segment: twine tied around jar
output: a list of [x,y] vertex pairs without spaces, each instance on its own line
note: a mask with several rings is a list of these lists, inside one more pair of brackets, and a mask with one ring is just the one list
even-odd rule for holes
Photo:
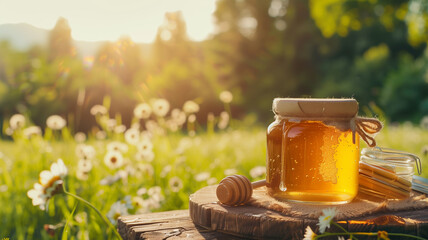
[[375,139],[370,135],[372,135],[378,132],[382,129],[383,125],[382,124],[378,119],[374,118],[370,118],[355,116],[355,117],[351,119],[351,128],[353,135],[353,142],[355,145],[355,133],[356,131],[366,143],[371,147],[375,147],[376,143]]

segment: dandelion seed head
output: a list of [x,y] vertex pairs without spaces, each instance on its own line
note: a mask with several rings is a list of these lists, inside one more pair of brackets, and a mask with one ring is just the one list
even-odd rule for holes
[[82,144],[78,144],[76,147],[75,151],[76,155],[79,159],[82,159],[89,160],[94,158],[96,154],[95,148],[93,146],[89,145]]
[[140,131],[138,129],[134,128],[131,128],[127,130],[124,135],[125,139],[126,142],[132,145],[137,145],[140,139]]
[[186,121],[186,113],[182,111],[179,109],[176,108],[171,111],[171,118],[178,126],[182,126]]
[[160,117],[164,117],[168,113],[170,106],[169,102],[165,99],[155,99],[152,104],[152,109],[154,114]]
[[19,129],[24,127],[26,122],[25,117],[21,114],[14,114],[10,119],[9,121],[10,127],[13,130]]
[[192,114],[198,112],[200,109],[199,105],[196,102],[192,101],[188,100],[190,101],[186,101],[183,106],[183,111],[188,114]]
[[107,108],[102,105],[94,105],[90,110],[91,115],[97,116],[98,115],[106,115],[108,112]]
[[37,126],[32,126],[25,128],[23,131],[23,133],[26,138],[30,138],[34,136],[41,136],[42,132],[41,128]]
[[86,141],[86,134],[82,132],[77,132],[74,137],[75,141],[78,143],[82,143]]
[[117,134],[121,134],[125,132],[126,130],[126,126],[124,125],[118,125],[114,127],[114,132]]
[[58,115],[51,115],[53,116],[49,116],[46,121],[46,125],[53,130],[59,130],[65,127],[66,126],[66,122],[65,119]]
[[107,150],[110,151],[118,151],[124,153],[126,153],[128,150],[128,146],[125,144],[121,142],[117,141],[114,141],[110,143],[107,146]]
[[226,90],[227,91],[222,91],[219,95],[219,99],[224,103],[228,103],[232,102],[233,98],[233,97],[232,93]]
[[188,122],[193,123],[196,121],[196,115],[194,114],[192,114],[188,116]]
[[139,119],[148,119],[150,116],[152,112],[152,110],[149,104],[145,103],[140,103],[134,108],[134,112],[133,112],[135,117]]
[[97,131],[95,135],[96,139],[101,140],[102,140],[106,139],[107,135],[108,134],[104,131]]

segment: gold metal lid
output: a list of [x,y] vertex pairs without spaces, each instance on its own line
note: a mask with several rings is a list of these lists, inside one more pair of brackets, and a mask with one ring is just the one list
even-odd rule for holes
[[309,118],[315,117],[328,118],[351,118],[355,116],[358,112],[358,102],[354,99],[341,99],[319,98],[275,98],[273,101],[273,110],[275,114],[283,116]]

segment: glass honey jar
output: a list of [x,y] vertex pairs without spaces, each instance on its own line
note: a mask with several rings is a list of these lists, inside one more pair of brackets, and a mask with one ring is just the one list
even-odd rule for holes
[[350,202],[357,194],[358,190],[359,144],[359,131],[355,131],[355,120],[358,110],[358,102],[354,99],[322,99],[276,98],[273,102],[273,111],[275,115],[275,121],[268,126],[267,133],[267,155],[266,164],[267,170],[266,180],[268,193],[276,199],[317,204],[341,204]]

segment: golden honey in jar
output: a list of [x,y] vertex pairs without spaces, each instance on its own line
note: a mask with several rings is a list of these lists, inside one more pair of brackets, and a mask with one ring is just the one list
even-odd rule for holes
[[276,98],[273,102],[273,110],[275,114],[275,121],[267,128],[267,157],[266,161],[267,171],[266,178],[268,193],[276,199],[282,200],[320,204],[340,204],[350,202],[358,193],[359,135],[351,130],[351,124],[358,111],[358,102],[353,99],[309,99],[287,98]]

